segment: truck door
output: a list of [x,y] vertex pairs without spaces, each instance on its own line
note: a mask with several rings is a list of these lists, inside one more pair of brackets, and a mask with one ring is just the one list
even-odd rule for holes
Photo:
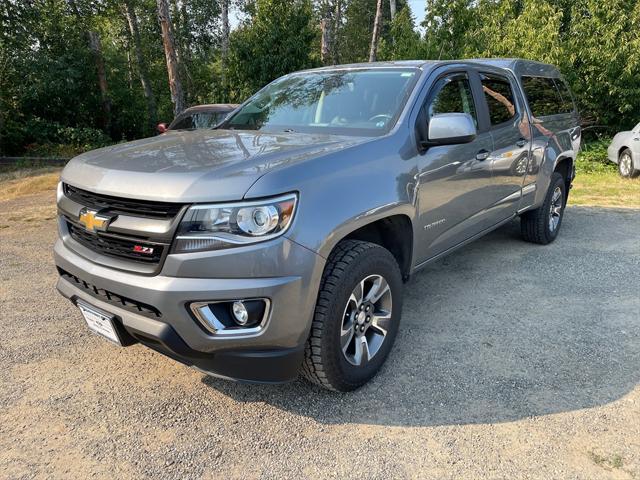
[[480,114],[486,116],[490,126],[490,132],[493,142],[493,148],[487,161],[491,166],[493,180],[492,197],[492,215],[496,223],[508,218],[516,213],[521,195],[521,191],[528,166],[530,155],[530,127],[525,106],[515,79],[505,74],[481,71],[477,73],[476,81],[480,82],[483,94],[483,100]]
[[424,261],[443,252],[491,226],[488,209],[494,195],[490,193],[492,186],[491,164],[487,160],[493,148],[491,134],[478,115],[478,106],[482,93],[477,87],[473,91],[468,69],[454,69],[443,72],[431,86],[423,106],[427,120],[437,114],[448,113],[467,113],[476,121],[477,136],[472,142],[463,144],[431,147],[417,157],[418,173],[418,224],[416,242],[416,254],[418,261]]

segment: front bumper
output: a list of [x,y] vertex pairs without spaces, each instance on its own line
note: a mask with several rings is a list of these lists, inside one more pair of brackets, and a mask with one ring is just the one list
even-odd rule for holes
[[[170,255],[159,275],[152,277],[114,269],[94,263],[68,248],[61,239],[55,243],[54,256],[57,267],[66,274],[59,278],[57,287],[61,294],[75,303],[80,299],[116,316],[117,324],[130,342],[138,341],[179,361],[218,376],[253,382],[281,382],[295,378],[302,359],[304,344],[308,336],[324,261],[320,256],[286,238],[282,238],[245,248],[195,254]],[[216,336],[201,327],[188,308],[190,302],[232,300],[257,297],[270,299],[271,308],[264,327],[258,333]],[[120,304],[113,300],[113,293],[117,299],[127,299]],[[276,270],[286,276],[273,276]]]

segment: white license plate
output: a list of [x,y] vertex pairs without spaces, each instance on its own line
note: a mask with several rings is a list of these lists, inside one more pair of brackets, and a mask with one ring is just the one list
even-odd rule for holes
[[121,346],[122,345],[114,326],[113,321],[113,317],[83,302],[79,301],[78,300],[77,305],[82,313],[89,328],[96,333]]

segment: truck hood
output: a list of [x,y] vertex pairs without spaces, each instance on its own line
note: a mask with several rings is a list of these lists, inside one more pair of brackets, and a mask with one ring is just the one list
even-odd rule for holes
[[198,130],[186,132],[176,132],[90,151],[72,159],[63,170],[61,178],[65,183],[97,193],[130,198],[183,203],[229,201],[241,199],[253,183],[266,173],[292,164],[306,161],[367,140],[367,137],[350,137],[321,134],[279,133],[227,130]]

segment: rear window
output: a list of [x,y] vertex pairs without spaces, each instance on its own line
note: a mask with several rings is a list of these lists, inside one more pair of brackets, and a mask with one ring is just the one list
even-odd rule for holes
[[[558,80],[557,83],[551,78],[545,77],[523,76],[522,82],[525,93],[532,112],[535,117],[540,117],[572,112],[574,109],[573,102],[567,86],[562,81]],[[560,94],[562,89],[565,94]]]
[[170,130],[195,129],[199,129],[212,128],[224,118],[224,113],[218,112],[206,111],[204,112],[194,112],[182,118],[177,119],[174,124],[170,126]]

